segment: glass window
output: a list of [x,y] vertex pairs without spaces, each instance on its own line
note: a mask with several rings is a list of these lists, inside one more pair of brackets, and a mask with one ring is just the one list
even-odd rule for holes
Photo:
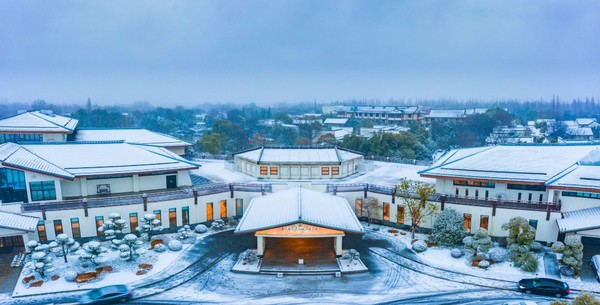
[[339,175],[339,167],[332,167],[331,170],[332,175]]
[[261,166],[260,169],[260,175],[267,175],[267,167],[265,166]]
[[5,203],[18,202],[28,202],[25,180],[25,176],[23,171],[13,169],[5,168],[0,168],[0,201]]
[[520,202],[522,198],[522,193],[519,192],[518,195],[518,199],[516,199]]
[[567,191],[562,191],[562,195],[564,196],[575,197],[587,198],[596,199],[600,199],[600,193],[579,192]]
[[129,212],[130,228],[131,232],[137,232],[138,224],[138,214],[134,212],[130,213]]
[[459,196],[459,188],[455,188],[455,195],[458,196]]
[[480,227],[486,229],[486,230],[488,229],[489,221],[489,216],[487,215],[481,215],[480,218]]
[[464,220],[463,221],[464,226],[468,233],[471,233],[471,227],[472,219],[472,215],[470,214],[465,213],[463,216]]
[[489,192],[487,189],[485,192],[485,199],[488,199],[489,197]]
[[170,228],[178,226],[177,225],[177,219],[176,212],[176,208],[169,208],[169,226]]
[[533,228],[537,230],[538,220],[533,219],[529,219],[529,225],[533,227]]
[[213,204],[214,203],[210,202],[206,204],[206,221],[212,221],[213,219]]
[[480,187],[491,188],[495,188],[495,183],[493,182],[485,182],[466,180],[453,180],[453,184],[456,185],[471,186]]
[[405,213],[404,206],[397,206],[397,223],[402,224],[406,223],[405,222]]
[[465,189],[465,197],[468,197],[469,195],[469,189]]
[[329,167],[322,167],[322,175],[329,175]]
[[475,198],[477,199],[479,196],[479,191],[477,188],[475,191]]
[[362,215],[362,199],[356,199],[355,202],[355,211],[357,215],[357,216],[361,217]]
[[243,215],[243,199],[237,198],[236,199],[236,216],[238,217],[242,217]]
[[384,202],[383,205],[383,220],[389,221],[390,219],[390,204]]
[[182,225],[189,225],[189,206],[185,206],[183,207],[182,208]]
[[95,219],[96,226],[96,230],[97,236],[104,236],[104,232],[101,232],[97,230],[104,224],[103,216],[96,216]]
[[507,184],[507,189],[521,190],[540,191],[546,191],[546,187],[543,185],[532,185],[514,184]]
[[81,238],[80,226],[79,219],[77,218],[72,218],[70,219],[72,231],[72,237],[75,238]]
[[532,193],[529,193],[528,196],[528,201],[531,202],[532,200]]
[[63,234],[63,231],[62,220],[54,220],[53,222],[54,224],[55,236],[61,234]]
[[38,221],[37,228],[39,241],[43,242],[47,241],[47,235],[45,226],[45,222],[43,220],[39,220],[41,221]]
[[227,201],[225,200],[221,200],[220,203],[220,218],[226,218],[227,216]]
[[543,202],[543,194],[540,194],[539,197],[539,202]]
[[153,213],[155,215],[155,219],[160,220],[162,220],[161,210],[154,210]]
[[270,167],[270,175],[277,175],[278,173],[278,167]]
[[31,182],[29,183],[32,201],[55,200],[56,198],[55,184],[54,181],[40,181],[36,182]]

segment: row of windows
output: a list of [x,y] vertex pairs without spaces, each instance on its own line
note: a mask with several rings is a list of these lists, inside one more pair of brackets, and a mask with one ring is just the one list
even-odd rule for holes
[[32,201],[55,200],[56,198],[56,194],[55,185],[54,181],[38,181],[36,182],[31,182],[29,183]]
[[[267,175],[268,171],[271,175],[278,175],[278,167],[273,167],[261,166],[260,169],[260,175]],[[330,167],[321,167],[322,175],[329,175],[330,169]],[[339,167],[331,167],[331,175],[339,175]]]
[[[533,197],[533,193],[528,193],[527,202],[532,202],[534,198]],[[520,191],[517,195],[517,201],[521,202],[523,199],[523,195]],[[478,199],[480,194],[478,189],[475,189],[474,196],[475,199]],[[464,192],[464,196],[469,198],[470,194],[470,193],[469,189],[465,189]],[[486,190],[484,196],[485,200],[489,199],[489,192],[490,191]],[[543,202],[543,194],[539,194],[538,198],[537,198],[539,202]],[[455,194],[456,196],[460,196],[460,192],[459,188],[455,188]]]
[[566,191],[562,191],[562,195],[564,196],[575,197],[589,198],[594,199],[600,199],[600,193],[580,192]]
[[470,186],[480,187],[489,188],[495,188],[495,183],[493,182],[486,182],[467,180],[453,180],[453,184],[455,185]]
[[507,189],[520,190],[540,191],[546,191],[546,187],[543,185],[534,185],[516,184],[507,184]]
[[[81,232],[79,218],[70,218],[73,239],[74,238],[81,238]],[[131,232],[136,232],[139,225],[138,217],[138,213],[132,211],[129,215],[130,228]],[[44,221],[39,221],[37,226],[38,236],[40,241],[47,241],[47,235]],[[177,227],[177,213],[176,208],[169,208],[168,212],[169,222],[169,227]],[[189,206],[184,206],[181,210],[182,225],[189,225],[190,221],[189,212]],[[61,234],[64,232],[62,222],[62,220],[54,220],[53,222],[55,235]],[[243,214],[243,199],[237,198],[235,202],[236,206],[236,215],[240,218]],[[223,199],[220,203],[220,218],[227,218],[227,201]],[[213,221],[213,213],[212,202],[206,203],[207,211],[207,221]],[[95,216],[95,223],[96,229],[100,228],[104,223],[104,216]],[[153,213],[159,221],[162,219],[161,210],[154,210]],[[104,233],[96,230],[98,236],[103,236]]]
[[0,168],[0,200],[5,203],[18,202],[28,202],[26,188],[24,171],[12,169],[7,168]]
[[13,143],[24,142],[41,142],[43,141],[42,136],[41,134],[0,134],[0,143],[13,142]]

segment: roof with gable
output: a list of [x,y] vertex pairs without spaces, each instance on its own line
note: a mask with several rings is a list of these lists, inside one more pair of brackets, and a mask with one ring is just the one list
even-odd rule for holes
[[600,228],[600,221],[597,219],[600,219],[600,207],[595,207],[593,208],[583,209],[575,211],[567,212],[562,213],[563,219],[557,219],[557,223],[559,228],[559,233],[565,233],[579,231],[591,230]]
[[359,158],[363,158],[362,154],[352,152],[347,150],[336,147],[297,147],[293,148],[287,147],[262,147],[236,154],[236,158],[242,158],[257,163],[282,163],[286,164],[295,163],[340,163],[349,160]]
[[69,142],[67,143],[49,143],[23,144],[5,143],[0,145],[0,161],[3,166],[35,172],[70,180],[78,177],[135,174],[196,169],[200,166],[176,155],[165,148],[130,144],[121,142]]
[[29,216],[20,214],[7,212],[3,211],[0,211],[0,228],[4,228],[28,232],[35,232],[39,219],[38,217]]
[[44,111],[33,111],[29,112],[26,112],[5,118],[0,121],[0,133],[57,133],[72,134],[78,124],[78,120],[68,117],[57,115]]
[[246,233],[298,223],[302,223],[354,233],[364,233],[363,228],[346,198],[332,195],[299,187],[295,187],[264,196],[254,197],[236,228],[235,233]]
[[587,156],[596,149],[600,148],[600,145],[498,145],[498,146],[453,150],[443,156],[429,168],[420,172],[422,177],[453,179],[457,178],[470,179],[512,181],[523,183],[542,184],[552,181],[570,171],[576,166],[579,161]]
[[562,175],[548,182],[547,185],[551,188],[567,189],[571,190],[590,191],[600,192],[600,148],[592,151],[587,155],[578,161],[576,166],[573,167]]
[[127,143],[136,144],[141,144],[165,147],[180,147],[191,146],[192,144],[178,139],[174,137],[144,129],[80,129],[76,132],[75,137],[76,141],[110,141],[121,140]]

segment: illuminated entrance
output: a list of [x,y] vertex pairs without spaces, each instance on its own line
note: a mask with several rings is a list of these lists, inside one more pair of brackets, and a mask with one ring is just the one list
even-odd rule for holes
[[[342,256],[342,237],[345,235],[343,231],[337,230],[301,223],[296,223],[296,224],[263,230],[258,231],[254,234],[257,238],[257,254],[260,256],[264,255],[267,238],[271,239],[278,238],[303,239],[308,239],[321,238],[329,240],[336,256]],[[288,242],[285,244],[295,244],[292,242]],[[297,244],[306,244],[306,242],[302,243],[297,242]]]

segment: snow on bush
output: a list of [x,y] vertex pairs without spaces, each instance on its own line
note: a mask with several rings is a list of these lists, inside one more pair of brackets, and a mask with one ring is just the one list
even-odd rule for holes
[[182,243],[180,241],[176,240],[171,240],[168,244],[168,248],[172,251],[178,251],[182,250]]
[[194,230],[195,232],[201,234],[201,233],[205,233],[209,230],[208,229],[206,226],[202,224],[199,224],[195,226]]
[[533,242],[530,246],[530,250],[536,252],[540,252],[544,249],[542,244],[538,242]]
[[459,258],[463,256],[464,256],[465,253],[463,249],[457,248],[453,248],[450,253],[453,258]]
[[156,215],[152,214],[145,214],[143,218],[142,219],[142,225],[137,228],[137,232],[138,231],[142,234],[142,238],[144,238],[148,240],[151,240],[153,234],[156,234],[163,230],[163,228],[160,220],[156,219]]
[[110,213],[107,219],[98,229],[99,232],[103,232],[105,235],[105,239],[110,240],[116,238],[117,234],[121,234],[123,229],[128,227],[126,223],[126,220],[122,219],[120,213]]
[[538,262],[537,258],[534,254],[529,251],[526,251],[521,253],[513,258],[513,262],[515,267],[519,267],[520,268],[524,271],[532,273],[536,272],[538,268]]
[[417,252],[423,252],[427,250],[427,243],[426,245],[425,241],[419,240],[412,244],[412,249]]
[[163,244],[159,244],[155,245],[155,246],[153,250],[156,252],[157,252],[161,253],[166,251],[167,249],[167,247]]
[[342,258],[351,262],[355,260],[359,260],[360,259],[360,255],[358,251],[354,249],[350,249],[346,251],[342,257]]
[[248,249],[246,250],[240,254],[240,259],[248,264],[252,264],[258,260],[258,256],[257,256],[256,252],[250,249]]
[[26,263],[24,267],[26,274],[36,273],[42,278],[51,275],[55,270],[52,257],[43,252],[34,252],[31,256],[31,261]]
[[468,236],[463,239],[464,246],[465,248],[473,251],[475,255],[482,253],[487,253],[492,246],[492,241],[488,234],[487,230],[483,228],[479,228],[473,236]]
[[103,263],[109,260],[106,255],[107,249],[101,245],[99,241],[90,241],[90,242],[83,244],[82,248],[75,252],[79,255],[79,259],[84,266],[91,262],[96,265]]
[[214,221],[213,221],[211,225],[211,229],[218,231],[223,230],[225,227],[225,223],[222,219],[218,219]]
[[500,263],[506,261],[508,258],[508,251],[504,248],[499,247],[495,247],[489,250],[489,258],[495,263]]
[[145,249],[142,246],[143,242],[134,234],[127,234],[122,238],[122,243],[119,247],[120,252],[120,258],[124,260],[131,261],[145,253]]
[[437,217],[434,222],[432,230],[433,239],[438,244],[451,246],[460,244],[463,238],[467,236],[467,232],[463,224],[463,215],[451,208],[446,208]]
[[67,271],[66,271],[63,276],[67,282],[73,282],[76,278],[78,274],[74,271],[71,270]]
[[558,242],[554,242],[551,247],[551,250],[556,253],[561,253],[565,248],[565,246],[563,242],[557,241]]
[[181,228],[178,231],[176,236],[177,238],[185,243],[194,243],[195,241],[195,235],[194,235],[192,230],[189,225],[186,225]]
[[481,260],[480,262],[479,260],[478,266],[479,268],[486,269],[490,266],[490,263],[486,260]]
[[559,242],[555,242],[552,246],[552,251],[558,253],[562,253],[562,258],[561,263],[566,266],[570,267],[574,269],[574,274],[579,273],[581,269],[583,256],[583,245],[581,241],[581,237],[576,235],[567,235],[565,238],[564,243]]

